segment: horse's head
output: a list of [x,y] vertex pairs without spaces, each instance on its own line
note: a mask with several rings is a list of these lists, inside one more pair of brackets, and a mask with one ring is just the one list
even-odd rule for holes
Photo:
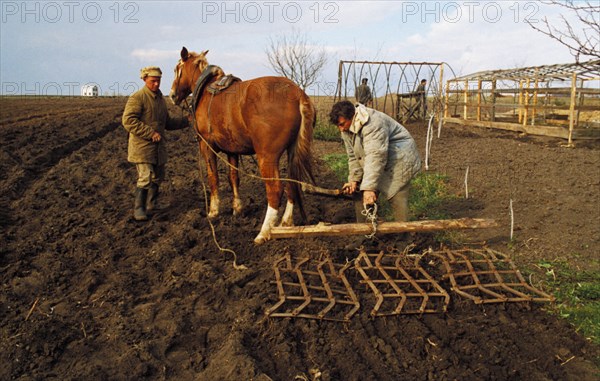
[[184,47],[183,47],[180,53],[181,57],[175,68],[175,77],[169,95],[174,104],[179,105],[188,95],[192,93],[196,80],[208,65],[208,62],[206,58],[207,50],[199,54],[198,53],[190,52]]

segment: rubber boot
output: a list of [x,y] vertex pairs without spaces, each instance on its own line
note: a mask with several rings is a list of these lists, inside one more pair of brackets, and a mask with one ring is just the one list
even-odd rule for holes
[[146,206],[148,191],[148,189],[138,188],[137,187],[135,195],[134,214],[134,219],[137,221],[145,221],[149,219],[146,212]]
[[159,185],[155,183],[153,183],[148,190],[146,205],[146,212],[150,212],[157,209],[156,204],[157,206],[157,198],[159,194]]

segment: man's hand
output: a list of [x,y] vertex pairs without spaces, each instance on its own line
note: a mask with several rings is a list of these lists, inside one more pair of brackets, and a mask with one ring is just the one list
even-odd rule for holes
[[364,190],[366,191],[363,191],[363,205],[371,205],[375,203],[377,198],[376,193],[375,191],[368,190]]
[[358,182],[354,181],[356,182],[349,182],[344,184],[342,188],[342,193],[350,195],[355,193],[357,190],[358,186]]
[[161,139],[161,135],[157,132],[156,131],[154,132],[153,133],[151,138],[152,142],[156,142],[155,143],[160,141]]

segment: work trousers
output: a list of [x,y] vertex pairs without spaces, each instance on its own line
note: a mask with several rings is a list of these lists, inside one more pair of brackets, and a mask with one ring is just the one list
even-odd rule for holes
[[[410,189],[410,183],[402,188],[388,201],[391,207],[393,220],[399,222],[408,221],[409,215],[409,210],[408,201]],[[360,192],[354,196],[354,202],[356,218],[357,222],[366,222],[366,216],[362,214],[364,208],[362,200],[362,193]]]
[[164,180],[165,170],[165,164],[159,165],[148,163],[136,163],[137,175],[138,173],[137,186],[138,188],[149,189],[153,183],[158,184]]

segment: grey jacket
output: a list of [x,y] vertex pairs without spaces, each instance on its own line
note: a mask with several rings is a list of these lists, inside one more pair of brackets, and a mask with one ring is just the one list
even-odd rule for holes
[[356,181],[360,183],[360,190],[375,190],[380,192],[385,199],[390,199],[402,188],[410,182],[413,176],[421,170],[421,162],[416,143],[406,128],[384,113],[359,105],[350,131],[341,133],[349,161],[349,182]]

